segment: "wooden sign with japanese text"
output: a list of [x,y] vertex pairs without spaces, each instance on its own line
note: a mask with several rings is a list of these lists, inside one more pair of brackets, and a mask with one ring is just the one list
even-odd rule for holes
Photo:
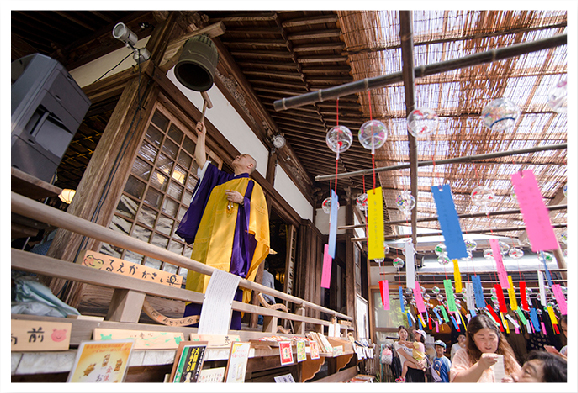
[[181,287],[183,278],[181,276],[147,266],[134,263],[89,250],[82,250],[79,254],[75,262],[98,270],[104,270],[125,276],[137,278],[147,281],[154,282],[173,287]]
[[222,346],[225,347],[230,348],[231,343],[240,341],[240,335],[224,335],[202,334],[196,334],[190,333],[190,341],[206,341],[209,347],[218,347]]
[[93,340],[100,340],[125,339],[135,338],[135,345],[134,349],[140,350],[145,349],[177,349],[180,342],[184,340],[183,333],[166,332],[158,331],[147,331],[118,329],[107,329],[95,328],[93,334]]
[[62,323],[27,320],[19,320],[11,319],[11,351],[57,351],[68,350],[71,336],[72,323]]

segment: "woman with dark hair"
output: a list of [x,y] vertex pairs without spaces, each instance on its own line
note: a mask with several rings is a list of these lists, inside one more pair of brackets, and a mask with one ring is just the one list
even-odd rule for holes
[[[558,351],[555,347],[548,345],[544,345],[544,349],[548,352],[561,357],[565,360],[567,360],[567,345],[565,345]],[[560,328],[562,332],[567,341],[567,315],[562,315],[561,319],[560,320]]]
[[479,314],[469,321],[467,328],[467,338],[466,349],[459,349],[454,358],[450,372],[450,382],[494,382],[494,375],[493,366],[499,359],[499,355],[503,355],[506,375],[511,375],[520,372],[521,368],[516,361],[515,356],[505,337],[501,334],[499,329],[491,318],[484,314]]
[[[403,326],[399,326],[398,331],[399,337],[399,341],[394,343],[394,349],[399,355],[400,361],[403,368],[403,373],[395,382],[405,382],[405,376],[407,372],[408,378],[407,382],[425,382],[425,374],[426,360],[418,361],[414,355],[414,351],[416,348],[412,342],[407,341],[409,335],[407,329]],[[423,343],[422,342],[422,334],[415,330],[414,337],[419,344],[420,349],[425,341],[425,332],[423,332]],[[425,346],[423,351],[425,354]],[[419,355],[416,352],[415,355]]]

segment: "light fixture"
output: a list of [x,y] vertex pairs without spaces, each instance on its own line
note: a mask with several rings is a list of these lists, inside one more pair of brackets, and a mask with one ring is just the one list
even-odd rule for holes
[[63,189],[59,197],[61,201],[66,203],[69,204],[73,201],[72,200],[76,193],[76,191],[71,189]]
[[276,149],[280,149],[285,145],[286,141],[283,135],[281,134],[275,134],[277,135],[273,135],[271,140],[273,145]]
[[138,38],[135,33],[130,30],[123,22],[119,22],[114,26],[113,31],[113,36],[117,39],[124,43],[126,47],[133,50],[133,57],[136,63],[140,64],[150,58],[150,52],[145,48],[141,49],[137,49],[135,46],[138,40]]

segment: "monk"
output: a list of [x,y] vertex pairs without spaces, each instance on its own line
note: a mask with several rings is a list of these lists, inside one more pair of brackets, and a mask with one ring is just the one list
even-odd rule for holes
[[[262,189],[259,184],[250,179],[250,175],[256,168],[257,162],[248,154],[238,155],[231,164],[235,174],[230,174],[220,170],[206,159],[205,146],[206,129],[203,122],[199,122],[196,127],[198,138],[193,157],[199,166],[199,180],[193,192],[193,198],[186,213],[183,218],[176,233],[188,243],[193,244],[192,259],[247,279],[253,281],[259,264],[264,261],[269,252],[269,229],[267,205]],[[187,276],[186,289],[205,293],[210,277],[191,270]],[[200,314],[202,304],[190,303],[185,307],[184,317]],[[241,329],[241,313],[234,310],[231,321],[231,329],[237,330]],[[247,302],[250,298],[250,290],[237,289],[234,300]]]

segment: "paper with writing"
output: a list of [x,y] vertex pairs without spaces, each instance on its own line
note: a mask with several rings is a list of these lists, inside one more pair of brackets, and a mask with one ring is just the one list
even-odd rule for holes
[[241,383],[245,382],[247,363],[251,347],[251,343],[237,342],[232,342],[226,373],[225,382],[230,383],[230,382]]
[[438,219],[444,240],[447,247],[447,254],[448,258],[453,259],[468,258],[467,250],[463,238],[463,233],[459,223],[456,209],[453,200],[450,186],[446,184],[441,187],[441,191],[438,186],[432,186],[431,190],[434,197]]
[[331,278],[332,258],[328,251],[329,249],[329,245],[325,243],[324,251],[323,266],[322,271],[321,284],[320,282],[321,287],[328,288],[330,287]]
[[525,170],[520,173],[511,174],[511,181],[514,187],[516,198],[520,207],[523,219],[526,225],[526,231],[533,252],[544,250],[550,250],[559,248],[558,242],[554,233],[547,209],[543,201],[541,192],[539,188],[533,171],[529,170]]
[[484,295],[483,288],[481,284],[481,280],[479,276],[475,275],[473,277],[472,275],[472,280],[474,287],[474,298],[475,296],[476,307],[481,308],[482,308],[486,307],[486,303],[484,299]]
[[565,297],[559,284],[555,284],[553,285],[552,286],[552,291],[555,297],[562,315],[567,315],[567,303]]
[[447,312],[446,313],[446,308],[442,305],[440,305],[440,308],[442,312],[443,317],[445,322],[447,323],[449,322],[449,318]]
[[329,246],[328,251],[332,259],[335,259],[336,237],[337,225],[338,218],[337,220],[337,211],[338,199],[336,194],[334,190],[331,190],[331,198],[330,221],[330,225],[329,240],[328,244]]
[[402,313],[405,313],[405,309],[404,300],[403,290],[402,286],[399,286],[399,296],[400,308]]
[[453,312],[457,311],[457,307],[455,301],[454,293],[453,292],[452,283],[451,279],[446,279],[448,280],[443,280],[443,282],[446,294],[447,304],[449,312]]
[[368,259],[372,260],[379,259],[384,259],[385,255],[383,246],[384,238],[383,207],[383,194],[381,186],[369,191],[368,193]]
[[413,290],[414,292],[415,304],[418,311],[418,313],[422,313],[426,312],[426,308],[423,299],[421,295],[420,284],[416,280],[415,285],[415,286]]
[[519,282],[520,286],[521,302],[521,306],[523,310],[528,312],[529,310],[526,293],[526,283],[525,281],[521,281]]
[[551,275],[548,268],[546,258],[543,252],[544,251],[540,251],[541,260],[543,264],[545,273],[546,275],[548,286],[550,287],[553,285]]
[[405,257],[406,279],[406,287],[414,289],[415,285],[415,250],[413,244],[410,242],[405,242]]
[[507,309],[503,292],[503,290],[500,284],[495,284],[494,287],[496,295],[499,301],[499,304],[500,312],[504,313],[508,313]]
[[505,321],[504,316],[504,315],[501,311],[500,313],[500,318],[505,329],[507,334],[510,334],[509,324]]
[[495,355],[498,356],[498,360],[493,366],[494,382],[499,383],[506,377],[505,370],[504,355]]
[[489,242],[492,250],[493,256],[496,266],[499,278],[500,285],[504,288],[508,288],[509,284],[506,271],[504,266],[502,257],[500,249],[499,241],[496,239],[490,239]]
[[558,320],[555,314],[554,313],[552,306],[548,306],[546,309],[548,313],[552,324],[557,324],[558,322]]
[[199,321],[199,326],[197,334],[217,334],[226,335],[229,329],[231,316],[231,306],[241,277],[232,274],[221,270],[216,269],[211,276],[207,287]]
[[465,284],[465,297],[466,303],[468,310],[472,310],[476,307],[474,297],[474,291],[473,282],[469,281],[468,280]]
[[389,298],[389,281],[385,280],[381,280],[383,281],[379,281],[379,286],[382,299],[383,308],[384,310],[388,310],[390,309]]
[[513,312],[514,311],[518,309],[517,302],[515,296],[515,289],[511,276],[508,276],[509,285],[508,290],[509,297],[510,301],[510,308]]
[[545,307],[547,306],[546,295],[544,284],[544,279],[541,271],[539,270],[538,269],[537,273],[539,288],[539,292],[541,304],[544,308]]
[[540,324],[538,318],[537,312],[535,308],[531,306],[530,311],[530,318],[534,329],[539,332],[541,331]]
[[455,285],[456,293],[461,293],[462,291],[462,281],[460,272],[458,264],[458,261],[455,259],[452,260],[453,264],[453,270]]

